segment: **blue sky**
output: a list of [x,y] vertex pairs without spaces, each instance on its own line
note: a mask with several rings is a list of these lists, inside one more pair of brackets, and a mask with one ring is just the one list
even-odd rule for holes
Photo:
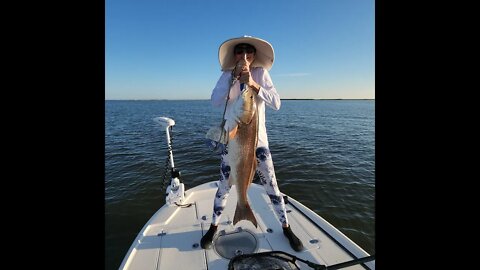
[[106,0],[105,79],[105,99],[208,99],[221,73],[218,57],[218,47],[225,40],[246,35],[262,38],[270,42],[274,47],[275,59],[270,75],[281,98],[330,98],[352,99],[375,98],[375,0],[249,0],[240,1],[218,0]]

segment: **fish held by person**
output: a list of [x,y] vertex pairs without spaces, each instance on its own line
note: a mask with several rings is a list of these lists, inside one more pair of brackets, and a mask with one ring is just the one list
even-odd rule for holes
[[238,124],[229,133],[228,158],[231,169],[229,179],[231,185],[236,184],[238,199],[233,221],[234,225],[241,220],[250,220],[257,228],[257,222],[247,199],[247,192],[255,174],[257,162],[255,153],[258,141],[258,117],[256,99],[257,93],[247,85],[233,105],[233,120]]

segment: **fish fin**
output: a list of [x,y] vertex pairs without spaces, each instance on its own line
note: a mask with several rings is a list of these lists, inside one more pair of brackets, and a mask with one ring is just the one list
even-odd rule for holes
[[241,220],[248,220],[254,224],[257,229],[257,226],[258,228],[256,219],[249,205],[250,204],[247,204],[243,207],[237,204],[235,212],[234,217],[233,223],[234,225]]
[[232,139],[234,138],[237,132],[238,126],[238,125],[230,131],[229,132],[229,138]]

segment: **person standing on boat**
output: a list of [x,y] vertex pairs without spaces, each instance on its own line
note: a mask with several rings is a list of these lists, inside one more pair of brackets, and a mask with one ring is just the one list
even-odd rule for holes
[[[259,121],[258,132],[258,143],[256,151],[257,163],[256,171],[266,191],[269,196],[282,225],[283,231],[293,249],[297,251],[303,250],[303,244],[292,231],[288,221],[284,200],[278,188],[274,167],[269,147],[265,123],[265,104],[275,110],[280,110],[281,101],[279,96],[268,72],[274,63],[274,53],[272,45],[263,39],[247,36],[227,40],[219,47],[219,60],[223,71],[211,94],[212,105],[218,107],[227,103],[232,103],[241,92],[241,85],[246,84],[257,93],[256,101]],[[228,150],[224,149],[221,155],[220,174],[221,174],[218,187],[214,201],[212,223],[208,231],[201,239],[201,245],[204,249],[210,247],[222,214],[227,202],[227,198],[231,187],[228,182],[228,178],[230,170],[226,156]],[[226,130],[231,130],[233,123],[225,122]],[[237,80],[231,80],[233,75]]]

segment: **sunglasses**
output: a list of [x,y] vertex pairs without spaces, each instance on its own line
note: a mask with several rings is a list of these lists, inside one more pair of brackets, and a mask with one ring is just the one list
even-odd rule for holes
[[237,54],[237,55],[245,53],[250,54],[255,52],[255,49],[251,47],[243,47],[238,48],[235,48],[235,54]]

